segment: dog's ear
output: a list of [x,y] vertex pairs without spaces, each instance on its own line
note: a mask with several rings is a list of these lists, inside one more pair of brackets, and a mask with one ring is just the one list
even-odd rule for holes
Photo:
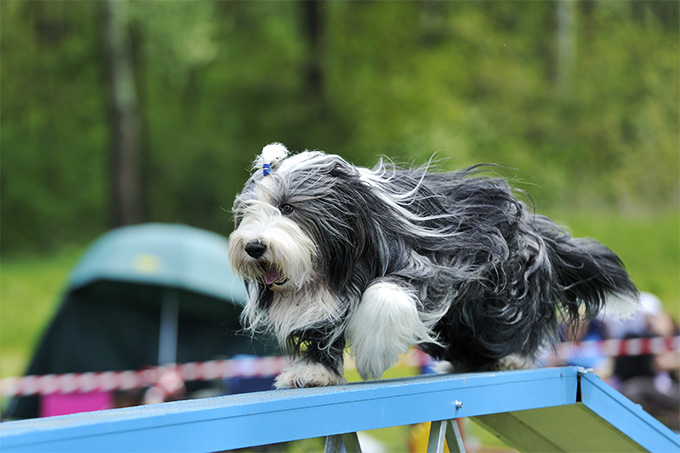
[[282,143],[275,142],[265,146],[260,154],[256,158],[253,164],[252,171],[264,170],[265,175],[269,174],[268,171],[274,168],[284,159],[288,156],[289,151]]

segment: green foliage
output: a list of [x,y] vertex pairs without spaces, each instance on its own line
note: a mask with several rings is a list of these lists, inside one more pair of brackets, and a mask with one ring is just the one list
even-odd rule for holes
[[[318,41],[311,41],[305,2],[161,2],[127,1],[143,129],[143,201],[147,220],[186,223],[227,234],[232,200],[246,178],[251,160],[264,144],[277,140],[294,149],[315,148],[337,153],[360,165],[372,165],[380,153],[401,162],[423,164],[435,153],[447,170],[481,162],[499,162],[532,195],[539,209],[604,209],[634,213],[676,210],[679,197],[679,83],[680,58],[677,2],[578,2],[571,4],[572,26],[565,28],[558,23],[556,2],[323,2],[318,12]],[[2,248],[5,253],[47,249],[69,240],[90,239],[110,226],[111,149],[110,92],[103,31],[103,2],[38,1],[1,3],[0,108],[2,112]],[[557,43],[572,42],[572,57],[565,57]],[[310,80],[310,68],[320,68],[318,90]]]
[[107,140],[105,92],[101,79],[102,74],[97,64],[99,51],[96,22],[84,21],[82,17],[93,17],[95,3],[88,2],[2,2],[0,13],[2,36],[0,51],[2,57],[0,93],[0,109],[2,113],[2,132],[0,139],[2,154],[2,245],[4,250],[39,249],[57,244],[66,239],[101,231],[105,219],[106,161],[103,151]]

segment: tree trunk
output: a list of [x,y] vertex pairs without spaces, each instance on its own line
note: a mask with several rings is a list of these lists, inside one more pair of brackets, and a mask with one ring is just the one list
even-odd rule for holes
[[105,0],[104,5],[104,27],[108,76],[110,93],[111,171],[112,224],[116,226],[138,223],[143,219],[140,164],[141,142],[141,132],[138,102],[129,28],[126,13],[126,0]]
[[303,28],[308,45],[309,56],[306,68],[306,76],[309,92],[317,98],[321,98],[323,93],[322,49],[321,43],[323,30],[323,18],[320,9],[322,5],[320,0],[302,0],[300,4],[302,8],[302,18]]
[[558,0],[556,5],[557,25],[557,53],[556,86],[559,93],[567,93],[570,88],[576,54],[576,45],[575,41],[576,27],[575,23],[576,19],[574,4],[573,0]]

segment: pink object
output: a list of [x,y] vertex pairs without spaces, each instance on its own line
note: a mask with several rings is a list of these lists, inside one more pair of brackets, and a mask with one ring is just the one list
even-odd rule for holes
[[84,393],[67,393],[69,394],[55,393],[41,396],[41,407],[40,416],[45,417],[108,409],[112,408],[114,403],[113,392],[107,391],[96,391]]

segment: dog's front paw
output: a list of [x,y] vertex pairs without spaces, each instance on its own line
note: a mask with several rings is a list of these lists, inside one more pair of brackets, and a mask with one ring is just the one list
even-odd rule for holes
[[277,389],[317,387],[330,386],[347,383],[343,376],[333,371],[318,363],[312,363],[304,361],[299,361],[290,367],[283,370],[279,376],[275,379],[274,385]]

